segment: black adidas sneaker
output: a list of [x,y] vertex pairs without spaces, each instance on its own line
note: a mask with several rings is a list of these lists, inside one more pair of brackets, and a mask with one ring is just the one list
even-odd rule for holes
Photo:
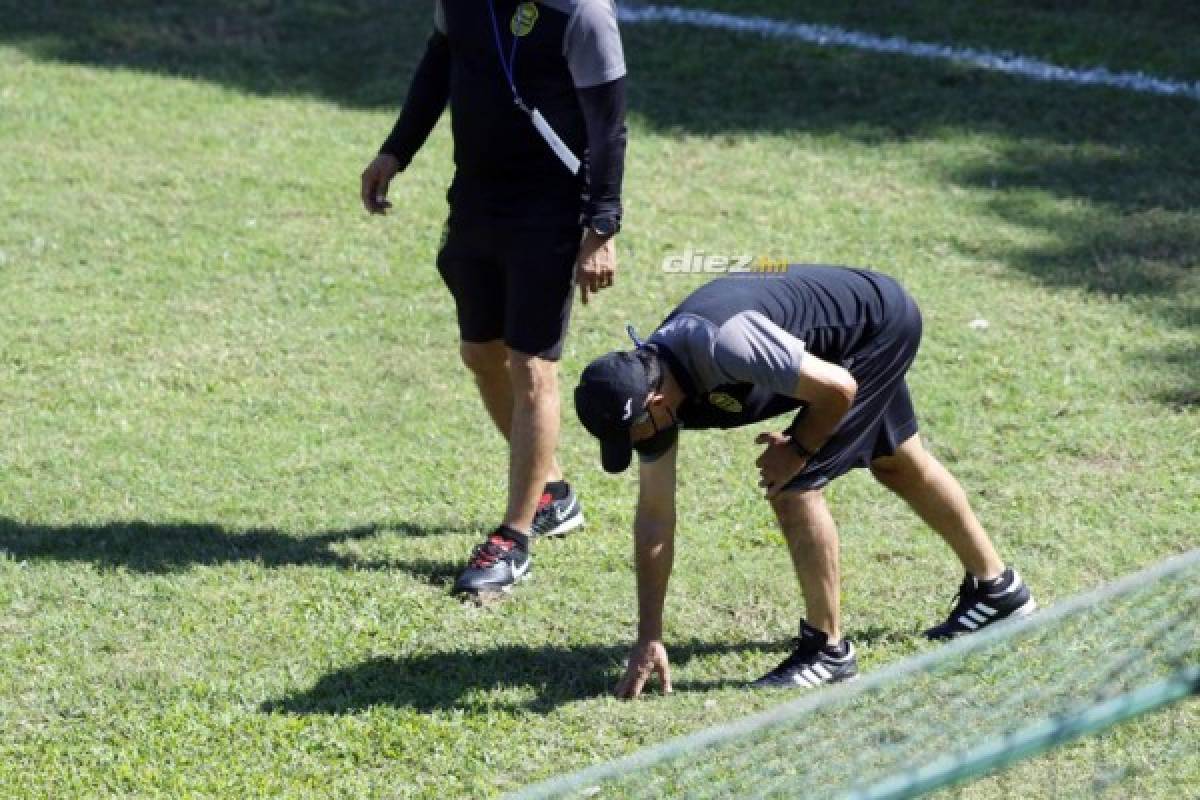
[[932,640],[942,640],[977,631],[1006,618],[1027,616],[1038,608],[1028,587],[1015,570],[1007,567],[1000,576],[992,581],[982,581],[970,574],[966,575],[958,591],[954,607],[946,621],[925,631],[925,636]]
[[501,526],[488,536],[487,540],[474,548],[466,567],[456,580],[453,591],[457,593],[504,592],[527,576],[530,570],[529,537],[505,526]]
[[532,538],[561,536],[583,525],[584,521],[581,505],[576,494],[566,482],[560,482],[556,484],[547,484],[544,493],[541,497],[530,528]]
[[827,634],[801,621],[800,637],[794,640],[795,649],[785,660],[767,674],[752,683],[755,688],[813,688],[826,684],[854,680],[858,673],[854,646],[846,638],[837,647],[829,646]]

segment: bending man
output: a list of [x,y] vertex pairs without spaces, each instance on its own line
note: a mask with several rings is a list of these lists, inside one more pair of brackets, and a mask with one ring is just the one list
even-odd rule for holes
[[925,633],[936,640],[974,631],[1011,616],[1032,613],[1036,604],[1017,572],[1005,566],[970,507],[960,483],[921,445],[905,375],[918,350],[922,322],[916,303],[893,278],[866,270],[793,265],[784,273],[752,273],[719,278],[689,295],[637,350],[610,353],[589,364],[575,393],[576,410],[585,428],[600,440],[603,468],[612,473],[626,469],[635,449],[640,455],[640,488],[634,528],[639,609],[638,637],[617,694],[635,698],[653,673],[670,689],[669,660],[662,639],[662,615],[673,552],[677,442],[679,428],[737,428],[798,410],[795,420],[783,431],[760,434],[759,483],[771,504],[786,539],[807,612],[793,653],[753,685],[810,687],[851,679],[858,674],[854,646],[842,636],[839,602],[838,535],[822,491],[833,480],[855,467],[868,467],[879,482],[899,496],[948,543],[967,573],[950,617]]

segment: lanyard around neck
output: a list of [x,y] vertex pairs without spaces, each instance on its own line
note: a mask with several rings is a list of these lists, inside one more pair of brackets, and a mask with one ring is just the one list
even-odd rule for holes
[[503,71],[513,95],[515,105],[529,116],[533,126],[559,159],[572,175],[579,175],[581,162],[553,129],[538,109],[528,106],[521,97],[515,85],[514,71],[517,48],[520,37],[514,32],[512,44],[509,56],[505,57],[495,6],[495,0],[488,0],[488,6],[491,19],[497,53]]
[[528,114],[530,110],[520,96],[515,84],[514,72],[517,49],[520,37],[513,33],[511,50],[507,58],[505,56],[495,6],[494,0],[488,0],[488,6],[491,19],[497,53],[502,69],[512,92],[515,104]]

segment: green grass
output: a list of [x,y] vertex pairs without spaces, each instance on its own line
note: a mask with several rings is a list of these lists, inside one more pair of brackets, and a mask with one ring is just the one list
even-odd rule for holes
[[838,2],[834,0],[805,0],[802,4],[785,0],[675,0],[660,4],[716,10],[739,15],[763,16],[812,24],[832,25],[882,36],[900,36],[916,41],[1015,53],[1074,68],[1104,66],[1113,70],[1148,73],[1163,77],[1194,81],[1200,77],[1200,63],[1191,44],[1200,30],[1200,12],[1195,5],[1162,0],[1091,0],[1086,4],[1039,0],[1009,0],[997,3],[947,3],[936,0],[875,0],[871,2]]
[[[138,796],[484,797],[775,704],[743,685],[778,660],[801,610],[785,552],[752,479],[753,431],[684,436],[679,549],[666,618],[678,694],[628,705],[608,698],[633,631],[632,478],[606,476],[568,410],[560,455],[587,503],[588,533],[539,547],[534,580],[500,607],[465,607],[446,593],[469,548],[502,511],[505,454],[457,361],[453,310],[432,266],[451,167],[446,124],[393,189],[397,208],[387,220],[369,219],[357,205],[357,175],[389,127],[426,29],[428,2],[126,3],[119,14],[85,3],[0,3],[0,671],[0,794],[13,797]],[[963,480],[1001,548],[1049,603],[1196,545],[1200,489],[1200,212],[1200,103],[1035,83],[940,65],[664,26],[625,31],[633,78],[627,226],[619,285],[576,313],[562,368],[565,393],[588,358],[622,343],[624,321],[649,329],[698,282],[658,271],[662,255],[687,248],[881,267],[907,283],[924,307],[927,334],[911,379],[927,441]],[[830,491],[842,534],[845,620],[868,671],[922,649],[913,634],[945,611],[958,573],[944,546],[863,475],[849,476]],[[1125,14],[1108,3],[1093,43],[1059,42],[1028,4],[995,4],[1038,32],[1036,56],[1194,77],[1200,74],[1185,17],[1168,26]],[[900,6],[855,22],[814,3],[789,15],[930,39]],[[956,15],[947,33],[971,45],[1021,49],[1013,28],[988,15]],[[1134,758],[1155,748],[1155,722],[1119,745]],[[1088,775],[1092,762],[1068,754],[1035,770]],[[1184,732],[1200,725],[1194,702],[1170,718]],[[1144,61],[1124,43],[1148,40]]]

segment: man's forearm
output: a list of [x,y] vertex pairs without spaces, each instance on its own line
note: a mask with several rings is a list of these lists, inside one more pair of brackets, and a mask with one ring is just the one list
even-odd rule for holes
[[798,424],[794,424],[789,431],[793,438],[806,450],[814,453],[831,438],[849,409],[851,401],[839,397],[818,406],[810,406],[804,413]]
[[639,615],[638,640],[661,640],[663,627],[663,612],[668,584],[673,564],[674,522],[669,522],[645,520],[639,517],[635,522],[634,529]]
[[852,406],[858,390],[857,383],[851,374],[842,367],[813,357],[805,358],[802,377],[793,395],[806,403],[806,409],[789,430],[793,439],[809,452],[815,452],[831,438]]
[[426,50],[415,72],[402,110],[390,134],[380,148],[380,152],[394,156],[399,162],[399,169],[404,170],[428,137],[444,110],[449,97],[450,71],[450,51],[447,37],[436,31],[429,39]]
[[600,216],[620,220],[622,213],[621,196],[627,137],[625,121],[626,113],[625,81],[623,77],[611,82],[577,90],[587,130],[588,144],[588,200],[584,213],[590,218]]

